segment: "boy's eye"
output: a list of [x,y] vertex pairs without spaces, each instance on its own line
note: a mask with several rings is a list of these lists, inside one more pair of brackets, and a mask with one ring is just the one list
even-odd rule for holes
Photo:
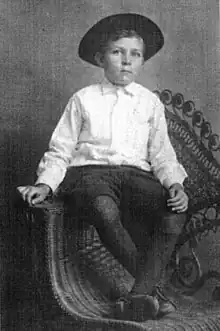
[[116,50],[112,50],[112,54],[119,54],[120,52],[120,50],[118,49],[114,49]]
[[133,52],[132,55],[136,57],[141,57],[141,53],[139,52]]

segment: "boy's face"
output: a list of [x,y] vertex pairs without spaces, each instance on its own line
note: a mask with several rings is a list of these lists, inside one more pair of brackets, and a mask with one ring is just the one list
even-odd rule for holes
[[106,78],[113,84],[123,86],[125,86],[134,81],[140,70],[144,62],[144,45],[143,40],[136,37],[124,37],[126,38],[121,38],[116,41],[110,41],[105,51],[102,55],[99,52],[96,57],[98,63],[104,70]]

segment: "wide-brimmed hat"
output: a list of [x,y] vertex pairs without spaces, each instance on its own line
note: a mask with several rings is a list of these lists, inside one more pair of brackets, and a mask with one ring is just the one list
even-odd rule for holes
[[105,17],[99,21],[89,29],[82,39],[80,43],[78,52],[81,59],[94,65],[98,65],[95,59],[95,55],[100,49],[101,40],[103,40],[103,34],[107,40],[109,34],[111,34],[115,31],[126,30],[134,30],[143,40],[146,46],[144,57],[145,62],[146,61],[158,52],[162,47],[164,43],[164,38],[162,33],[160,29],[153,21],[146,17],[142,15],[133,13],[122,13]]

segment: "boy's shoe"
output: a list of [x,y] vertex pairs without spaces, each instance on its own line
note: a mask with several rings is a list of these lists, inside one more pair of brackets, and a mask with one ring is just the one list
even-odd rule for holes
[[159,303],[157,298],[149,295],[147,294],[132,294],[134,295],[129,295],[125,298],[119,298],[116,303],[115,310],[115,318],[117,319],[124,320],[128,320],[132,321],[141,322],[151,319],[155,319],[157,316],[159,312]]
[[158,286],[156,286],[152,294],[158,301],[159,303],[159,310],[157,316],[157,318],[160,318],[171,313],[175,312],[177,309],[177,308],[174,302],[164,294],[163,290]]

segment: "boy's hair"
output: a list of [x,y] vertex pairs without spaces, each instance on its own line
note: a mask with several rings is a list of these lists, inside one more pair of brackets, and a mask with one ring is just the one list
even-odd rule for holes
[[[143,40],[141,36],[134,30],[126,29],[122,29],[118,30],[115,30],[109,33],[103,33],[100,39],[100,48],[99,52],[103,54],[106,50],[107,47],[110,42],[116,41],[122,38],[132,38],[134,37],[138,39],[144,41]],[[145,45],[143,41],[143,43],[144,47],[144,52],[145,50]]]

